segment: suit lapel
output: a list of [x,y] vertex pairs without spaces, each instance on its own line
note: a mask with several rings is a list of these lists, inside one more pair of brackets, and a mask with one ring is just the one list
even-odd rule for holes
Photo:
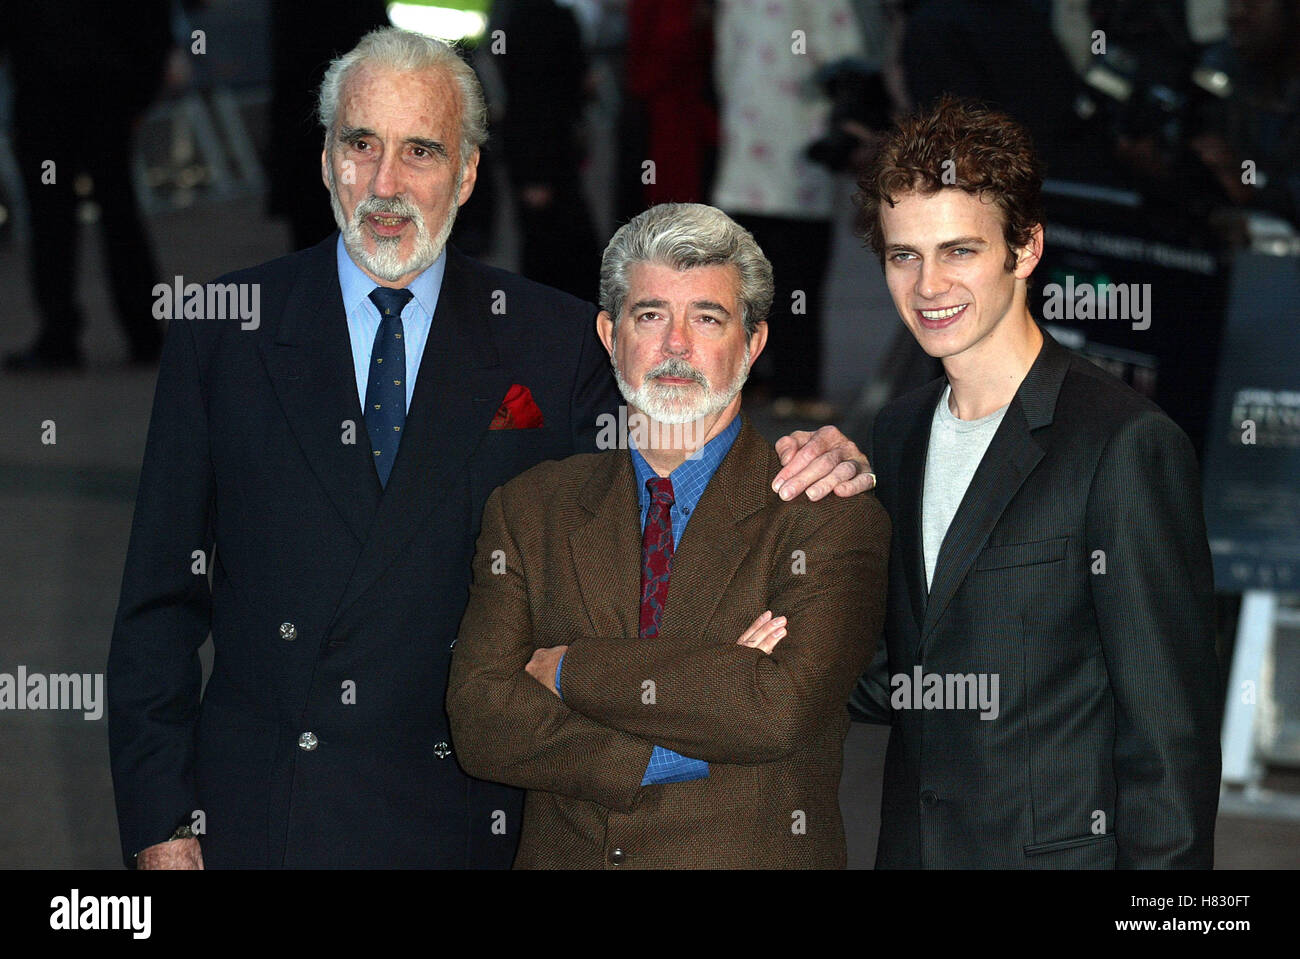
[[742,428],[702,495],[674,554],[668,592],[661,625],[661,636],[689,638],[703,634],[711,622],[722,596],[750,549],[750,544],[736,534],[736,525],[762,508],[773,494],[768,484],[768,464],[775,454],[764,438],[742,416]]
[[342,613],[364,593],[402,551],[441,499],[435,488],[455,484],[464,476],[469,456],[477,446],[510,386],[510,374],[499,366],[491,334],[489,308],[492,291],[485,286],[473,262],[449,249],[446,270],[427,344],[422,357],[403,436],[390,478],[377,508],[369,534],[337,612]]
[[621,450],[601,457],[580,497],[580,502],[591,515],[591,520],[571,533],[569,540],[570,553],[592,634],[603,637],[636,637],[639,631],[641,548],[640,508],[630,454]]
[[[763,437],[743,418],[740,433],[708,485],[673,556],[670,582],[660,635],[700,635],[712,619],[723,592],[748,551],[748,544],[738,540],[733,530],[746,517],[763,508],[769,493],[766,467],[772,452]],[[604,458],[582,493],[581,501],[592,514],[592,519],[570,535],[570,552],[593,635],[635,637],[639,631],[642,532],[635,476],[630,455],[622,452]]]
[[1005,509],[1045,453],[1032,434],[1052,422],[1057,399],[1071,356],[1044,331],[1042,349],[1015,395],[968,488],[942,542],[927,603],[921,637],[922,650]]
[[[259,346],[278,400],[311,469],[359,542],[366,540],[380,499],[381,487],[368,454],[345,314],[338,282],[334,235],[308,252],[309,261],[294,283],[274,338],[265,338]],[[355,443],[343,443],[344,421],[354,424]]]
[[1019,402],[1013,399],[972,479],[942,542],[927,603],[921,637],[922,649],[950,601],[1007,505],[1044,453],[1032,439]]
[[895,535],[899,541],[904,562],[903,571],[918,638],[924,625],[927,605],[927,592],[921,524],[925,470],[927,461],[930,431],[935,406],[942,393],[946,380],[940,379],[932,384],[921,404],[921,411],[911,425],[903,444],[896,487],[898,492],[895,498]]

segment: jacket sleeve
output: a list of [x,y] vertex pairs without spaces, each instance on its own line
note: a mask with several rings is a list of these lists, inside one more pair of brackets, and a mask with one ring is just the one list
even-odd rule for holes
[[[686,654],[678,644],[586,637],[573,641],[563,663],[566,704],[594,720],[706,762],[761,763],[778,759],[797,749],[847,703],[852,688],[874,651],[883,623],[890,522],[873,497],[857,497],[808,512],[809,526],[796,530],[787,545],[805,549],[806,570],[794,574],[788,562],[776,563],[767,608],[788,618],[787,633],[770,655],[735,643],[739,635],[710,637]],[[655,707],[647,708],[641,697],[645,679],[655,682]]]
[[[198,804],[194,775],[195,733],[200,699],[201,669],[198,650],[210,631],[211,596],[205,561],[213,556],[210,514],[213,491],[206,410],[193,331],[186,320],[172,320],[162,355],[107,669],[107,692],[110,753],[123,858],[129,867],[140,850],[166,840],[179,824],[189,821]],[[195,550],[204,550],[205,562],[196,568]]]
[[[521,553],[509,530],[500,488],[487,500],[473,568],[473,585],[452,660],[446,706],[457,755],[465,772],[480,778],[590,801],[621,812],[632,809],[653,749],[652,742],[604,726],[580,714],[524,671],[538,644],[534,641],[526,576]],[[562,683],[567,697],[569,686],[569,661],[565,658]]]
[[1087,509],[1088,551],[1104,555],[1105,569],[1091,576],[1093,605],[1115,704],[1117,730],[1113,752],[1117,791],[1114,824],[1120,868],[1210,868],[1213,856],[1213,835],[1220,775],[1218,667],[1214,643],[1212,566],[1205,529],[1195,455],[1186,436],[1165,416],[1150,412],[1124,425],[1110,440],[1095,471]]

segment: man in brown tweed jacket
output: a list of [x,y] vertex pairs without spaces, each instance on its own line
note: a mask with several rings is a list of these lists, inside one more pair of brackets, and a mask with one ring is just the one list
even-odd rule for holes
[[844,866],[845,844],[837,797],[849,691],[874,651],[882,624],[890,523],[873,496],[784,501],[770,488],[781,460],[739,412],[741,386],[766,341],[772,282],[770,265],[749,234],[713,207],[667,203],[644,212],[618,231],[603,256],[598,327],[629,409],[625,429],[609,423],[607,451],[540,464],[497,490],[487,503],[474,566],[474,585],[452,664],[447,703],[457,756],[469,775],[528,788],[517,868],[771,868]]

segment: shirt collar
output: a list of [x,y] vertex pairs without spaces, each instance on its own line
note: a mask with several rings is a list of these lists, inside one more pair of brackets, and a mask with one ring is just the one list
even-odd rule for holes
[[[368,296],[378,284],[361,270],[348,254],[341,235],[337,237],[336,250],[337,271],[345,310],[350,314],[369,305],[374,308]],[[425,315],[431,318],[436,308],[446,267],[447,252],[445,246],[438,258],[406,286],[411,293]]]
[[[693,456],[687,458],[684,462],[671,472],[669,477],[673,486],[675,507],[688,512],[693,510],[714,474],[734,443],[741,426],[741,417],[737,414],[725,428]],[[643,508],[648,507],[649,497],[646,481],[658,475],[636,448],[629,434],[629,448],[636,476],[639,499]]]

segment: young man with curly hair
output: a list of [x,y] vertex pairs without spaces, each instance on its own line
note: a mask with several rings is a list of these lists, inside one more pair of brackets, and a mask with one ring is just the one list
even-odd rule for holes
[[882,148],[859,184],[868,242],[879,258],[898,313],[926,352],[943,363],[944,376],[886,406],[875,423],[873,460],[880,476],[879,495],[894,524],[885,644],[854,694],[855,718],[893,724],[885,772],[877,868],[1210,868],[1220,764],[1218,678],[1213,629],[1213,584],[1194,450],[1183,432],[1156,406],[1052,339],[1029,313],[1026,288],[1044,247],[1040,162],[1023,127],[977,103],[945,98],[929,111],[903,123]]

